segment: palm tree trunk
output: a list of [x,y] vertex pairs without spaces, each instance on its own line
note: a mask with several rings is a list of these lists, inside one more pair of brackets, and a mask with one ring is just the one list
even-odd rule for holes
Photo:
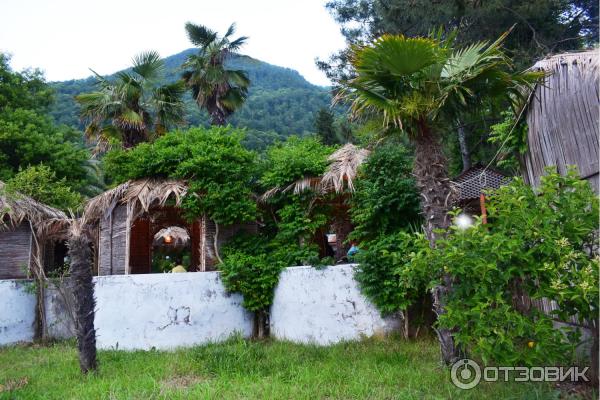
[[[415,145],[415,152],[414,173],[421,196],[421,206],[424,219],[424,228],[431,248],[435,248],[439,229],[443,232],[447,230],[451,222],[448,214],[453,200],[453,192],[447,170],[447,161],[444,155],[439,141],[424,121],[420,126],[420,133],[414,141]],[[433,309],[437,316],[444,314],[448,296],[452,289],[452,278],[447,274],[443,274],[441,283],[432,290]],[[459,352],[455,345],[452,330],[439,328],[436,331],[440,343],[442,358],[447,365],[454,363],[459,357]]]
[[222,126],[226,125],[226,121],[225,117],[221,111],[217,109],[214,110],[210,112],[211,118],[211,125],[216,126]]
[[[222,126],[226,125],[226,117],[223,111],[217,104],[216,98],[211,98],[206,105],[206,109],[210,116],[211,120],[211,126]],[[198,103],[198,107],[202,108],[202,104]]]
[[463,166],[462,169],[463,172],[467,170],[471,167],[471,163],[470,154],[467,143],[466,138],[466,133],[461,121],[457,121],[457,127],[459,144]]
[[94,326],[94,312],[95,308],[94,289],[92,278],[92,269],[91,262],[92,258],[89,239],[80,231],[72,233],[68,243],[69,251],[69,256],[71,260],[71,274],[74,286],[75,311],[76,319],[76,333],[79,353],[80,369],[84,373],[97,370],[96,347],[96,338]]

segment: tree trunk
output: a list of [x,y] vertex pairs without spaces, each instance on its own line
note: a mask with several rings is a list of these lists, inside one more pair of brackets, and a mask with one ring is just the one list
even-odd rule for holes
[[254,318],[253,337],[257,339],[264,339],[269,336],[268,319],[268,312],[265,310],[259,310],[254,313]]
[[462,124],[461,121],[457,121],[458,126],[457,127],[459,144],[463,166],[462,170],[463,172],[470,168],[471,166],[470,152],[469,152],[466,139],[466,133]]
[[214,126],[225,126],[226,124],[226,118],[224,113],[217,105],[213,105],[208,107],[208,111],[210,115],[211,119],[211,125]]
[[[443,236],[451,223],[448,213],[452,204],[454,194],[447,171],[447,162],[438,139],[429,129],[424,121],[420,125],[420,134],[414,139],[415,151],[414,172],[421,197],[421,206],[424,219],[424,228],[431,248],[435,248],[438,234],[437,230],[441,230]],[[446,312],[445,308],[448,296],[452,289],[452,278],[447,274],[443,274],[441,283],[432,290],[433,309],[438,317]],[[436,330],[440,344],[442,359],[448,365],[454,363],[459,357],[459,352],[455,345],[451,330],[440,328]]]
[[96,339],[94,325],[94,312],[95,308],[94,289],[92,278],[92,269],[91,262],[92,258],[89,240],[81,231],[72,233],[68,244],[71,263],[71,274],[73,282],[73,290],[75,302],[76,327],[76,333],[79,353],[80,369],[84,374],[97,369],[96,350]]

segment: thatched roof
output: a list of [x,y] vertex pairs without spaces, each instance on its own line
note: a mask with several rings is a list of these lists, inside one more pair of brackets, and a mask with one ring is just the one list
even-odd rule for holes
[[18,225],[25,221],[29,222],[34,226],[38,227],[44,224],[52,223],[54,221],[65,221],[68,219],[66,214],[59,210],[41,203],[27,196],[17,193],[8,195],[4,190],[5,184],[0,181],[0,229],[8,229]]
[[598,59],[600,52],[597,48],[593,50],[565,53],[549,56],[535,63],[531,70],[536,71],[556,72],[564,66],[570,66],[577,65],[580,69],[589,71],[587,77],[596,81],[598,80],[597,73],[599,60]]
[[186,182],[178,180],[149,178],[126,182],[89,200],[86,205],[84,211],[84,217],[88,223],[93,223],[110,215],[115,207],[119,205],[126,205],[134,215],[139,213],[148,212],[151,207],[156,206],[160,207],[165,205],[169,199],[174,200],[174,205],[179,206],[183,197],[186,193],[188,189]]
[[523,172],[526,181],[534,186],[539,184],[540,177],[545,174],[545,167],[554,166],[561,173],[565,173],[568,165],[577,165],[582,178],[588,180],[598,192],[599,178],[598,160],[599,156],[600,116],[599,103],[600,99],[599,84],[600,79],[599,75],[600,51],[596,49],[588,51],[555,55],[537,62],[531,69],[535,71],[544,71],[546,75],[543,82],[537,85],[526,110],[526,116],[528,128],[527,151],[523,158],[525,168]]
[[284,188],[276,187],[269,190],[261,196],[261,200],[266,200],[279,192],[285,192],[293,190],[294,195],[310,189],[321,194],[334,193],[341,193],[346,189],[351,192],[355,192],[354,183],[360,166],[368,157],[371,151],[348,143],[333,153],[328,158],[329,164],[324,174],[320,177],[306,177],[298,180]]
[[356,178],[359,168],[369,156],[370,152],[368,149],[360,148],[350,143],[345,145],[330,155],[328,159],[330,163],[326,171],[321,180],[321,185],[329,192],[333,191],[340,194],[346,187],[351,192],[355,191],[353,182]]
[[[177,226],[169,226],[171,227],[164,228],[159,231],[154,235],[153,244],[156,245],[166,245],[176,247],[184,247],[188,245],[190,241],[190,236],[187,230],[181,227]],[[169,238],[170,242],[166,239]]]

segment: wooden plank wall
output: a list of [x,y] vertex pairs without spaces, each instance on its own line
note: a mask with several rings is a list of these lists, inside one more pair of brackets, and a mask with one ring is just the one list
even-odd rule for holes
[[567,165],[577,165],[582,178],[587,179],[598,194],[599,188],[599,148],[600,100],[598,84],[597,52],[589,52],[572,55],[557,56],[539,63],[552,74],[545,79],[545,84],[538,85],[530,104],[527,115],[528,131],[528,151],[524,157],[525,168],[524,177],[529,184],[537,186],[546,166],[556,166],[559,173],[565,173]]
[[151,273],[152,244],[153,238],[150,229],[150,223],[149,219],[137,219],[132,226],[130,234],[130,255],[129,257],[130,273],[137,274]]
[[29,267],[31,243],[32,237],[29,225],[26,221],[15,228],[14,230],[0,231],[0,279],[19,279],[28,277],[26,271]]
[[127,253],[127,243],[126,239],[127,229],[127,210],[126,206],[117,206],[113,211],[111,217],[100,220],[99,250],[98,259],[98,275],[117,275],[126,273],[127,263],[126,257]]

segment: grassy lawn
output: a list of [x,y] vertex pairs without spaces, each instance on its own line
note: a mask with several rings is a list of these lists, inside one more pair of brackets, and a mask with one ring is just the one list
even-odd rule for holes
[[58,343],[48,347],[30,346],[16,346],[0,349],[0,399],[180,399],[184,398],[285,399],[556,399],[559,395],[550,386],[536,384],[510,383],[481,384],[473,390],[465,391],[456,388],[450,383],[448,370],[439,367],[437,343],[430,339],[407,343],[396,339],[374,339],[325,347],[292,344],[285,342],[251,342],[234,338],[224,343],[207,345],[173,352],[143,351],[132,352],[114,351],[99,351],[100,370],[98,374],[85,377],[79,373],[76,348],[73,342]]

